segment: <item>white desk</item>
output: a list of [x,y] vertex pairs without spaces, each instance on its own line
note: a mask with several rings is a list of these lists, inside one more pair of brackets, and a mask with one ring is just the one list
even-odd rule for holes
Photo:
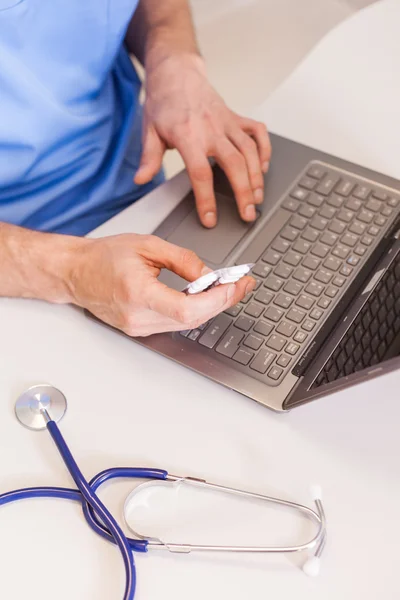
[[[52,307],[40,302],[1,300],[0,305],[1,354],[0,389],[2,400],[0,410],[0,491],[31,485],[72,485],[49,436],[24,430],[15,420],[13,412],[15,398],[26,386],[43,381],[51,382],[66,393],[70,408],[61,428],[87,477],[104,468],[121,464],[166,467],[171,473],[198,475],[220,482],[308,501],[308,484],[317,480],[323,487],[330,535],[320,578],[311,581],[287,558],[147,555],[138,557],[138,599],[195,600],[229,598],[233,600],[248,598],[351,600],[398,599],[400,584],[397,572],[400,520],[396,517],[400,499],[399,466],[400,439],[398,433],[400,372],[284,415],[275,414],[85,319],[81,312],[71,307]],[[257,111],[272,130],[400,178],[400,152],[398,110],[400,86],[400,2],[389,0],[358,14],[329,35],[282,88]],[[123,587],[123,568],[117,549],[96,537],[85,525],[79,507],[60,501],[39,500],[0,509],[0,598],[33,598],[65,600],[120,600]],[[180,176],[103,227],[102,234],[124,231],[150,232],[162,220],[188,185],[185,174]],[[246,526],[255,536],[246,540],[272,542],[305,532],[304,523],[283,520],[272,510],[263,536],[258,531],[258,513],[249,507]],[[124,483],[108,489],[101,495],[119,515],[124,497],[132,486]],[[282,524],[283,538],[277,535]]]

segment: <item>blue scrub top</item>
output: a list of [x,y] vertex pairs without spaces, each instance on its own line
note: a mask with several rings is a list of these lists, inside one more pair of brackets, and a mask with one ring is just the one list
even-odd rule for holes
[[161,172],[148,186],[134,186],[133,177],[139,165],[141,150],[141,109],[139,102],[140,81],[123,44],[125,32],[139,0],[0,0],[0,220],[38,230],[83,235],[111,217],[163,180]]

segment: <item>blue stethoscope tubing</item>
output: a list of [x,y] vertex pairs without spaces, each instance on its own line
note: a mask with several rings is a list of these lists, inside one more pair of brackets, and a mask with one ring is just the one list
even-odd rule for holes
[[134,600],[136,585],[136,571],[133,552],[147,552],[148,540],[138,540],[127,537],[115,519],[99,498],[96,493],[100,486],[112,479],[121,478],[138,478],[164,480],[168,477],[167,471],[155,469],[139,468],[110,468],[99,473],[88,482],[79,468],[60,431],[55,421],[48,419],[46,426],[61,455],[68,470],[78,489],[73,489],[58,487],[39,487],[25,488],[5,493],[0,495],[0,506],[21,500],[35,498],[53,498],[64,499],[81,502],[85,518],[91,528],[102,537],[118,546],[123,558],[126,576],[126,582],[123,600]]

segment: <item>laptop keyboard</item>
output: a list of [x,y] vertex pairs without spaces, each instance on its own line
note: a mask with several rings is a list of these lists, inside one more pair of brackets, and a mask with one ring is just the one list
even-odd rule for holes
[[367,301],[319,374],[312,387],[315,388],[356,372],[375,365],[390,357],[393,351],[400,352],[399,342],[400,330],[400,252],[367,300]]
[[240,302],[198,329],[180,332],[182,336],[209,349],[239,365],[244,366],[246,371],[271,386],[278,385],[298,360],[309,343],[371,252],[376,242],[394,216],[400,203],[400,198],[378,186],[370,186],[369,182],[320,163],[311,163],[308,169],[285,198],[269,221],[280,225],[271,243],[260,248],[260,235],[257,241],[257,256],[250,259],[256,264],[251,273],[258,280],[255,290]]

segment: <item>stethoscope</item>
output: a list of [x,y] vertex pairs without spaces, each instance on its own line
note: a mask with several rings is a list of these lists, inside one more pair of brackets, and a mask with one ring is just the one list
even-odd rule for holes
[[[317,485],[312,490],[316,510],[300,504],[273,497],[214,484],[195,478],[171,475],[165,470],[142,468],[112,468],[102,471],[89,481],[85,479],[69,449],[56,423],[65,415],[67,407],[66,398],[59,390],[49,385],[38,385],[30,388],[18,398],[15,407],[15,413],[21,424],[30,429],[37,430],[47,429],[56,445],[65,464],[78,489],[72,489],[57,487],[38,487],[15,490],[0,495],[0,506],[19,500],[30,498],[58,498],[81,502],[85,519],[91,528],[102,537],[118,546],[124,562],[126,577],[124,600],[133,600],[135,592],[136,575],[133,552],[145,552],[151,549],[163,549],[172,552],[190,552],[195,551],[239,553],[289,553],[313,550],[311,557],[305,562],[303,569],[306,574],[313,576],[318,575],[320,558],[326,541],[326,520],[321,499],[321,491]],[[215,491],[236,495],[249,499],[264,501],[296,510],[313,521],[317,528],[314,537],[306,543],[283,547],[203,545],[172,543],[158,538],[141,535],[133,530],[129,522],[128,514],[142,487],[162,483],[172,485],[185,485],[208,488]],[[124,522],[136,537],[128,539],[118,523],[97,495],[97,489],[106,482],[116,478],[134,479],[138,478],[148,480],[135,488],[126,500],[124,507]]]

